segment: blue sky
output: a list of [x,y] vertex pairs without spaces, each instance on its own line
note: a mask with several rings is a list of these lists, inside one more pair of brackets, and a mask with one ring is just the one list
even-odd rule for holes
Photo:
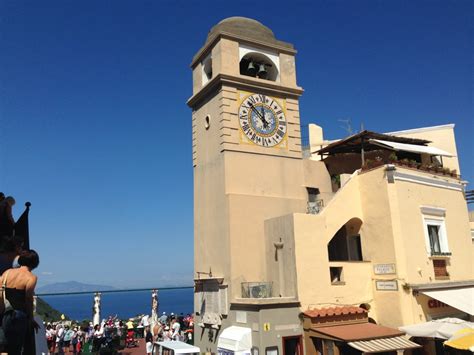
[[324,127],[326,138],[333,139],[346,135],[340,120],[350,119],[355,130],[363,123],[365,128],[383,132],[454,123],[463,179],[473,181],[473,54],[473,1],[323,1],[293,2],[236,2],[192,1],[0,1],[0,190],[16,197],[15,217],[21,215],[25,201],[32,201],[30,220],[32,245],[41,255],[40,284],[71,280],[125,287],[142,287],[191,283],[193,264],[193,204],[191,132],[191,111],[185,104],[192,91],[190,64],[192,57],[203,44],[211,27],[225,17],[242,16],[254,18],[271,28],[279,39],[293,43],[297,49],[297,79],[305,91],[300,102],[302,125],[314,122]]

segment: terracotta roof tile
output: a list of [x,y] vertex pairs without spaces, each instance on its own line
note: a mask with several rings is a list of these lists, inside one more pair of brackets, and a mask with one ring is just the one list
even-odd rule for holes
[[305,311],[304,315],[311,318],[320,318],[337,315],[341,315],[360,314],[367,313],[367,310],[359,307],[353,306],[340,306],[338,307],[329,307],[317,309],[313,309]]

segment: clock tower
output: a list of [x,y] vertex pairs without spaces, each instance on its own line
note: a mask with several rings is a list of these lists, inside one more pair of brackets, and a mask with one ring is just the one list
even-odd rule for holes
[[204,351],[216,352],[219,344],[227,339],[230,331],[248,332],[253,352],[263,354],[267,348],[283,351],[281,338],[302,335],[302,330],[298,316],[299,312],[295,272],[291,270],[275,273],[268,264],[268,255],[278,255],[278,246],[267,239],[265,221],[292,213],[306,211],[307,192],[304,186],[301,144],[301,133],[298,100],[303,91],[296,83],[295,58],[296,51],[292,44],[277,40],[271,30],[257,21],[241,17],[232,17],[222,21],[211,29],[204,45],[193,58],[191,65],[193,72],[193,96],[187,101],[192,110],[194,189],[195,325],[195,343]]

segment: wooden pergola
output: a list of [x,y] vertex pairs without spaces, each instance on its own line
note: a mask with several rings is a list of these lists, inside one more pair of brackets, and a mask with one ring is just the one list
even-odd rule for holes
[[361,154],[362,162],[363,164],[365,159],[364,156],[365,152],[383,149],[378,144],[374,144],[371,140],[380,140],[405,144],[425,146],[432,141],[414,138],[401,137],[385,134],[378,133],[371,131],[365,130],[330,144],[319,150],[312,152],[324,156],[349,153],[354,153]]

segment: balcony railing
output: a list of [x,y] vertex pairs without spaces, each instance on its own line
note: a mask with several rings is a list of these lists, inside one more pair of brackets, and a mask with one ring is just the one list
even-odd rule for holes
[[443,256],[448,257],[452,255],[452,253],[450,252],[448,252],[434,251],[432,249],[430,254],[432,257],[441,256],[439,257]]
[[242,290],[242,298],[269,298],[273,297],[273,282],[244,282],[241,284]]

